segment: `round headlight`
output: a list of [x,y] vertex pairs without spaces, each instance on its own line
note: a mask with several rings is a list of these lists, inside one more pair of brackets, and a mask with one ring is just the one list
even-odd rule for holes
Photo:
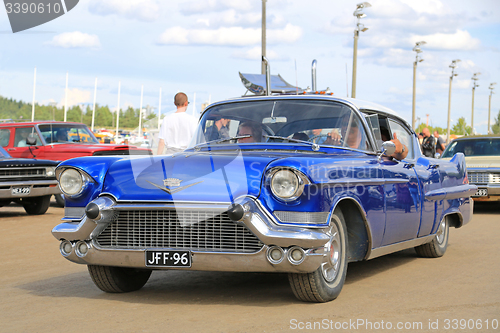
[[274,195],[280,198],[287,199],[296,196],[297,192],[299,188],[299,180],[296,174],[289,170],[278,170],[273,176],[271,182],[271,189]]
[[46,167],[45,170],[46,171],[45,174],[47,177],[54,177],[55,175],[55,168],[53,167]]
[[60,176],[59,181],[61,189],[66,195],[74,195],[80,193],[83,187],[83,181],[82,176],[79,172],[74,169],[65,169]]

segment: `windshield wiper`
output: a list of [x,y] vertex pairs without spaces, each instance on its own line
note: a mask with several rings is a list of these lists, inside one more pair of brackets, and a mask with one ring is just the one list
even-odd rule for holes
[[267,135],[262,135],[266,138],[273,139],[281,139],[286,142],[289,142],[302,143],[310,145],[312,150],[314,151],[318,151],[320,147],[321,146],[317,144],[312,142],[301,140],[285,137],[281,136]]
[[251,137],[250,133],[249,135],[245,135],[232,137],[224,138],[201,143],[193,147],[194,149],[198,150],[202,147],[200,146],[206,145],[217,144],[228,141],[241,139],[243,138],[247,138]]

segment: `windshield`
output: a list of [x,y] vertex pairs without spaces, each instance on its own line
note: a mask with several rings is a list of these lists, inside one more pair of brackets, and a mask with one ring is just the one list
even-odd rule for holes
[[214,106],[204,114],[200,121],[198,129],[191,143],[191,147],[208,142],[221,143],[233,141],[242,144],[277,142],[287,142],[287,139],[293,139],[292,144],[303,141],[320,145],[344,147],[365,150],[372,150],[369,144],[363,124],[353,109],[345,105],[335,102],[307,100],[269,100],[265,101],[245,101]]
[[459,140],[455,141],[450,144],[443,153],[443,157],[453,157],[453,155],[459,152],[464,153],[465,156],[500,156],[500,138],[485,138],[481,139]]
[[38,126],[41,133],[43,137],[47,144],[58,143],[69,143],[67,142],[76,143],[87,143],[98,144],[99,142],[91,132],[85,125],[65,124],[44,124]]

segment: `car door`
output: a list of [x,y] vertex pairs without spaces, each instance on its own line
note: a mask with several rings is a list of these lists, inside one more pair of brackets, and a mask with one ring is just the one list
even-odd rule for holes
[[[38,134],[33,126],[26,126],[24,127],[17,127],[13,128],[14,132],[14,138],[11,145],[7,149],[8,153],[13,157],[20,158],[43,158],[39,155],[40,151],[39,149],[42,144],[40,138]],[[33,147],[27,144],[27,139],[29,135],[33,135],[36,139],[36,143]]]
[[408,148],[408,156],[402,161],[392,158],[387,158],[381,159],[381,168],[383,172],[385,184],[384,187],[385,198],[386,220],[385,229],[382,246],[416,238],[420,227],[421,213],[421,204],[420,200],[421,196],[417,175],[414,169],[415,163],[414,141],[411,133],[398,119],[379,117],[380,127],[382,140],[386,142],[388,138],[394,138],[394,134]]

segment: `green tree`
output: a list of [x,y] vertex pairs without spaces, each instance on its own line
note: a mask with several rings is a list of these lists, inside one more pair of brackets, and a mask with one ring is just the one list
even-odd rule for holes
[[500,109],[499,111],[496,118],[495,117],[495,122],[492,126],[492,132],[495,134],[500,134]]
[[451,134],[462,135],[469,135],[473,132],[472,131],[471,127],[467,125],[465,118],[466,117],[460,117],[455,125],[454,124],[450,132]]

